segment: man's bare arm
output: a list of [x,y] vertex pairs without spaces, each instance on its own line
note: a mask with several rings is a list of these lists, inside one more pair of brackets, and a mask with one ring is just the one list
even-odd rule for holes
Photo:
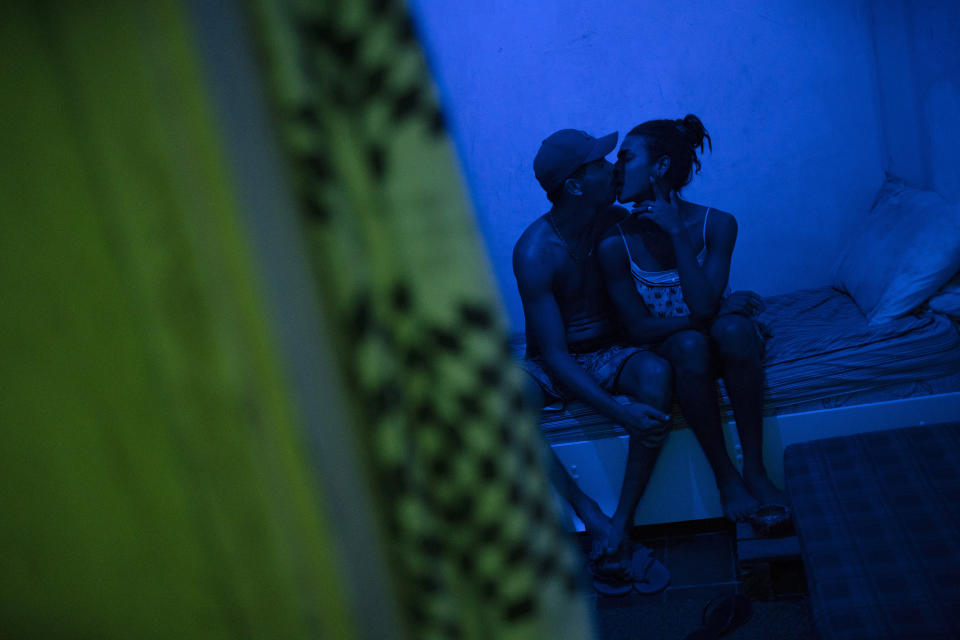
[[[596,382],[569,354],[563,320],[552,289],[553,267],[538,254],[518,248],[514,252],[514,270],[518,285],[530,339],[535,341],[546,371],[558,385],[573,397],[587,404],[616,422],[629,429],[642,430],[649,427],[638,415],[636,406],[622,405],[611,395],[602,389]],[[666,415],[652,408],[647,408],[660,420],[666,419]]]

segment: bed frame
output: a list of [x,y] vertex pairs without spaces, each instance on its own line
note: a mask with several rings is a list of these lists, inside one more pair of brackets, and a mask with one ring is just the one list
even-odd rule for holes
[[[960,391],[852,406],[767,416],[764,421],[764,459],[773,482],[783,489],[783,451],[789,444],[833,436],[960,420]],[[644,525],[722,517],[720,498],[710,467],[690,428],[674,429],[665,442],[647,488],[635,515],[635,524]],[[627,435],[551,443],[552,447],[580,487],[598,503],[603,511],[609,514],[615,509],[626,462]],[[728,452],[736,465],[740,466],[740,446],[733,421],[724,424]],[[564,502],[562,511],[571,530],[582,531],[584,526]]]

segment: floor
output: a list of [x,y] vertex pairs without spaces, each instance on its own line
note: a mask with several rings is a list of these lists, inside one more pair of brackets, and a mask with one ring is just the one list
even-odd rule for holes
[[[749,591],[737,577],[735,549],[736,543],[735,529],[724,520],[719,519],[640,528],[635,530],[633,537],[652,549],[655,555],[672,573],[671,585],[662,593],[646,596],[636,593],[618,597],[602,596],[593,592],[590,596],[595,611],[600,639],[607,640],[646,638],[653,639],[680,640],[699,625],[704,606],[715,596]],[[795,571],[783,575],[776,580],[776,593],[767,599],[753,601],[754,615],[745,625],[724,637],[733,640],[771,639],[784,640],[807,640],[817,638],[802,572]]]

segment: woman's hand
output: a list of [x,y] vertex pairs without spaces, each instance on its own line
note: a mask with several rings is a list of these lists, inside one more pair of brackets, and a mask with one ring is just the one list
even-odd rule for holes
[[717,317],[724,315],[739,314],[749,317],[761,313],[765,308],[765,304],[762,297],[758,294],[754,292],[745,290],[731,293],[728,297],[724,299],[718,312]]
[[650,181],[655,197],[654,201],[646,200],[634,205],[630,212],[642,219],[649,220],[669,235],[676,235],[684,232],[685,226],[679,211],[677,193],[664,189],[659,182],[651,176]]

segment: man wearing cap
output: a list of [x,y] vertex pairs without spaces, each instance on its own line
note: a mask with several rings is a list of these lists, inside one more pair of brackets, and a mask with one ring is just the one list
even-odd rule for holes
[[[581,400],[623,427],[630,433],[627,466],[616,512],[608,518],[594,501],[580,490],[554,454],[551,460],[551,477],[558,491],[568,500],[593,538],[593,566],[601,584],[615,589],[644,578],[636,574],[637,554],[641,555],[639,571],[645,572],[653,561],[648,550],[631,546],[628,535],[636,508],[666,434],[669,417],[664,413],[671,400],[671,371],[666,361],[644,348],[625,344],[593,250],[599,235],[627,212],[613,205],[617,193],[612,164],[605,159],[617,144],[617,132],[597,139],[582,131],[564,128],[544,140],[534,160],[534,172],[553,207],[524,230],[513,250],[513,265],[525,316],[527,353],[521,365],[534,380],[544,406],[558,401]],[[622,405],[613,395],[629,395],[635,402]]]

